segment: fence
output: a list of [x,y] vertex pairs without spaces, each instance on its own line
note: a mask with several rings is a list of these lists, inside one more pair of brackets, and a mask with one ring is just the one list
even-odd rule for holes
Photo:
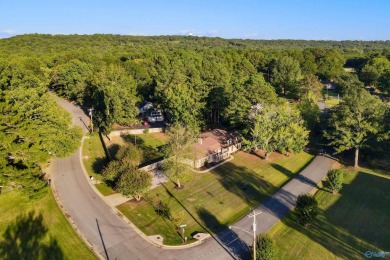
[[[147,132],[152,133],[157,133],[164,132],[164,128],[160,127],[162,128],[149,128],[133,129],[129,129],[112,131],[109,135],[109,138],[116,136],[119,136],[131,134],[133,135],[142,134]],[[146,130],[147,129],[149,130]]]

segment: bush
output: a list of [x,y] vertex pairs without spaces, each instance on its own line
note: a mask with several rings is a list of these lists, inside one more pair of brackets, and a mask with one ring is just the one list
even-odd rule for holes
[[343,183],[344,173],[342,170],[338,169],[332,169],[334,170],[330,170],[327,174],[328,185],[334,195],[335,194],[341,190]]
[[308,224],[312,222],[318,213],[318,203],[314,197],[306,194],[298,196],[295,211],[298,218],[298,222],[302,225],[306,227]]
[[273,240],[266,235],[259,235],[257,236],[256,245],[256,259],[259,260],[268,260],[275,259],[276,255],[275,246]]

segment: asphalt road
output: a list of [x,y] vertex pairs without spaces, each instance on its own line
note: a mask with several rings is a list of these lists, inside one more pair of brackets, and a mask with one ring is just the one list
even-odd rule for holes
[[[109,259],[223,259],[248,258],[249,246],[252,242],[251,237],[246,233],[235,228],[227,229],[216,236],[208,239],[200,245],[185,249],[162,249],[147,242],[133,229],[122,220],[92,189],[81,167],[80,151],[79,150],[68,158],[52,160],[52,174],[53,184],[59,196],[61,203],[85,238],[92,244],[94,249],[103,257]],[[299,176],[288,183],[279,191],[262,204],[259,208],[263,213],[257,216],[257,233],[264,233],[285,215],[286,215],[294,204],[297,195],[308,192],[323,178],[330,167],[331,160],[325,157],[317,157]],[[73,123],[82,127],[87,133],[88,118],[81,109],[64,100],[57,98],[57,102],[73,115]],[[234,225],[248,231],[252,223],[252,219],[245,217]]]

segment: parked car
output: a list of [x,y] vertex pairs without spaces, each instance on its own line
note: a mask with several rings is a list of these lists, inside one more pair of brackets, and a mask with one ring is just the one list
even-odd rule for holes
[[154,110],[152,111],[151,111],[149,116],[148,117],[148,121],[151,122],[160,122],[164,121],[164,118],[162,114],[161,110]]

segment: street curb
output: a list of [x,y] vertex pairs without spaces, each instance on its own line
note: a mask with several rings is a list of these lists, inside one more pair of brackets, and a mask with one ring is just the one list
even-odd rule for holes
[[75,232],[79,237],[86,245],[92,252],[95,256],[102,260],[106,259],[96,250],[94,246],[82,233],[79,229],[78,227],[73,220],[71,216],[65,209],[61,202],[61,200],[56,189],[55,188],[55,182],[52,178],[51,181],[51,185],[50,185],[52,192],[54,198],[57,204],[64,216]]
[[123,220],[139,235],[145,240],[151,244],[157,247],[164,249],[184,249],[193,247],[201,244],[208,239],[209,238],[207,238],[203,240],[199,240],[190,244],[177,246],[173,246],[161,245],[154,242],[150,239],[135,225],[125,216],[115,207],[111,206],[107,201],[104,195],[101,194],[94,184],[92,184],[89,178],[89,176],[85,168],[84,164],[82,160],[82,146],[85,138],[85,134],[82,138],[81,143],[79,155],[79,158],[82,170],[84,174],[87,179],[87,181],[96,194],[111,208],[114,212],[118,216]]

